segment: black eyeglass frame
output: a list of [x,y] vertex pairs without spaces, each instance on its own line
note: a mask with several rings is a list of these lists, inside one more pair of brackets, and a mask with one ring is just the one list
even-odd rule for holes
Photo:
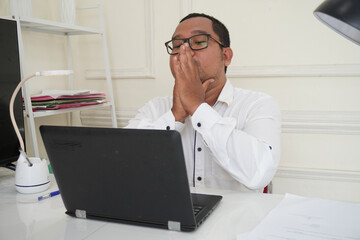
[[[166,48],[169,55],[175,55],[179,53],[172,53],[168,51],[170,50],[174,50],[169,46],[169,42],[170,43],[175,40],[182,40],[183,42],[180,46],[185,43],[188,42],[191,49],[195,51],[205,49],[209,46],[209,40],[212,39],[216,42],[222,47],[224,48],[225,46],[218,40],[211,36],[211,34],[207,34],[203,33],[205,34],[200,34],[192,36],[188,38],[182,39],[173,39],[166,42],[165,43]],[[190,44],[190,39],[195,37],[202,36],[202,35],[207,36],[207,45],[205,47],[197,49],[193,49],[191,42]]]

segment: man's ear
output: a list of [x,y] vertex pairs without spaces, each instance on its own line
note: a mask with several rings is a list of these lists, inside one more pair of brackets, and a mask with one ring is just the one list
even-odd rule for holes
[[233,56],[233,52],[231,48],[229,47],[225,48],[223,48],[224,64],[225,66],[229,66],[231,62]]

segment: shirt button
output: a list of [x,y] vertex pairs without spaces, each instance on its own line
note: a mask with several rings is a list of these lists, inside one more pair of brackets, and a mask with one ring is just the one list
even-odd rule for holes
[[198,178],[197,176],[197,180],[200,181],[203,179],[199,176]]
[[199,121],[197,124],[198,127],[201,127],[201,123]]
[[167,125],[166,130],[170,130],[170,126],[168,126]]
[[199,151],[202,151],[202,149],[203,148],[199,147],[198,146],[197,151],[201,152]]

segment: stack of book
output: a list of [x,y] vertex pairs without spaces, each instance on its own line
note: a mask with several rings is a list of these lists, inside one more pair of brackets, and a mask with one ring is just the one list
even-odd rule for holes
[[78,90],[74,91],[70,90],[44,90],[40,95],[32,96],[31,99],[32,103],[33,111],[56,110],[61,109],[79,107],[93,105],[106,103],[107,101],[105,100],[106,96],[105,94],[88,90]]

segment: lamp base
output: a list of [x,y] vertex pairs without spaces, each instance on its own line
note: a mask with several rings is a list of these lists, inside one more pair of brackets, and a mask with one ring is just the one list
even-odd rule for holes
[[47,190],[50,186],[50,179],[49,172],[46,160],[34,157],[29,158],[33,166],[29,166],[29,164],[25,157],[21,153],[17,162],[15,174],[15,184],[16,190],[20,193],[36,193],[41,192]]

